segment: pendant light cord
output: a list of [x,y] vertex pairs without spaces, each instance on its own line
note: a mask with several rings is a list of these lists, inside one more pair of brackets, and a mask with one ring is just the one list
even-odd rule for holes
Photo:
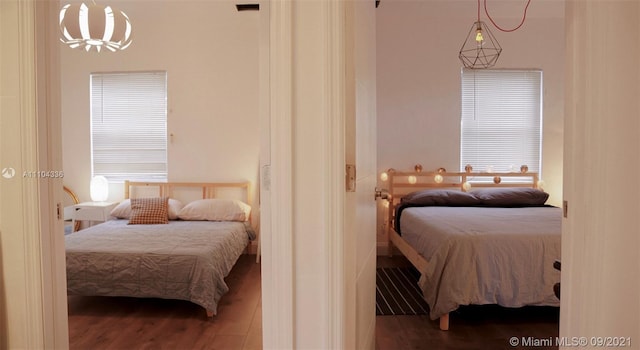
[[[490,15],[487,8],[487,0],[484,0],[484,9],[487,16],[493,25],[499,30],[505,32],[512,32],[520,28],[524,23],[526,18],[527,10],[530,4],[531,0],[528,0],[526,6],[525,5],[523,16],[521,21],[519,25],[516,27],[512,29],[504,29],[497,25]],[[480,19],[480,0],[478,0],[478,22]]]

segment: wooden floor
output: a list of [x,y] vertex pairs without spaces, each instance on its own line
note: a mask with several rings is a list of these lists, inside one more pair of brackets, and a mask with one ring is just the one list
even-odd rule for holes
[[[69,297],[70,349],[261,349],[261,308],[260,265],[256,264],[254,255],[243,255],[227,278],[231,291],[221,299],[217,315],[212,319],[206,319],[204,309],[192,303],[172,300],[97,297]],[[426,316],[376,316],[376,350],[417,349],[515,349],[509,345],[510,337],[539,339],[546,340],[558,336],[558,308],[534,307],[519,309],[510,309],[491,306],[462,307],[451,315],[451,330],[444,332],[439,330],[437,322],[431,320]],[[410,264],[402,257],[378,257],[379,267],[401,266]],[[542,346],[535,349],[558,349]]]
[[[541,340],[540,344],[547,342],[555,345],[555,339],[559,334],[559,308],[550,307],[503,308],[496,306],[471,306],[463,307],[450,314],[450,331],[441,331],[437,321],[431,321],[427,315],[413,316],[376,316],[376,350],[415,349],[514,349],[527,347],[513,347],[509,342],[513,336],[521,343],[525,337],[526,341]],[[378,257],[378,267],[410,266],[409,262],[401,256],[391,258],[385,257]],[[535,349],[557,349],[557,346],[536,346]]]
[[69,297],[69,332],[71,349],[252,349],[262,349],[260,265],[255,263],[255,255],[242,255],[226,280],[231,290],[220,300],[217,316],[207,320],[205,310],[201,307],[186,301],[105,297]]

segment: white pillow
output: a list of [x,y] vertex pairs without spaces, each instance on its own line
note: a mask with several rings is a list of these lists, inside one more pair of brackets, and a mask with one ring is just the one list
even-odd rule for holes
[[215,198],[213,199],[206,199],[198,200],[188,203],[179,213],[178,217],[183,220],[196,220],[219,221],[247,221],[249,218],[251,207],[247,204],[239,200],[219,199]]
[[[130,199],[126,199],[120,203],[111,211],[110,215],[117,218],[122,219],[130,219],[131,215],[131,203]],[[184,206],[179,200],[173,199],[170,198],[168,202],[168,220],[177,220],[179,213]]]

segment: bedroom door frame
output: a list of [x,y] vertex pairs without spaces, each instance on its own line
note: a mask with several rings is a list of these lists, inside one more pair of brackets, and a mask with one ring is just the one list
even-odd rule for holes
[[[263,236],[263,320],[264,348],[288,348],[303,347],[306,335],[311,335],[316,347],[343,348],[355,342],[352,327],[345,333],[345,323],[355,318],[355,308],[346,308],[345,264],[355,264],[354,258],[345,250],[345,147],[344,138],[345,107],[344,93],[345,2],[293,2],[277,1],[270,4],[269,100],[271,144],[270,149],[271,191],[270,208],[279,208],[271,212],[269,225],[272,237]],[[15,308],[0,317],[0,328],[8,328],[7,347],[46,348],[68,348],[68,332],[62,223],[54,216],[56,204],[62,196],[62,181],[43,181],[24,187],[26,191],[7,198],[14,200],[25,199],[29,203],[19,206],[23,215],[4,222],[19,223],[23,235],[16,241],[2,241],[3,262],[11,259],[12,268],[23,274],[21,286],[11,285],[7,292],[3,290],[0,297],[11,297]],[[45,20],[58,10],[56,1],[27,1],[7,0],[2,6],[15,6],[8,11],[3,7],[0,34],[8,33],[5,18],[17,19],[20,25],[17,62],[21,62],[20,76],[2,85],[19,85],[23,90],[18,107],[29,112],[14,119],[26,124],[23,132],[12,139],[23,145],[22,166],[52,168],[61,166],[61,143],[59,100],[54,94],[59,81],[60,68],[54,59],[58,45],[55,23]],[[327,35],[321,38],[323,71],[318,77],[323,83],[323,91],[316,101],[326,107],[319,118],[323,142],[318,150],[308,143],[301,146],[326,155],[321,159],[294,158],[293,146],[298,147],[305,138],[294,138],[293,132],[300,119],[294,121],[294,113],[301,113],[297,92],[301,84],[314,89],[314,83],[301,74],[304,63],[315,62],[319,52],[296,53],[294,44],[301,28],[312,34],[318,32],[318,27],[310,28],[299,17],[314,18]],[[324,196],[321,208],[325,214],[322,221],[322,258],[317,265],[322,288],[314,293],[322,296],[320,304],[309,303],[308,289],[302,290],[308,281],[295,264],[294,253],[300,258],[299,246],[295,245],[299,232],[291,199],[304,198],[304,185],[298,171],[308,166],[319,170],[316,192]],[[308,320],[300,320],[304,308],[321,311],[320,328]],[[36,87],[36,71],[41,80]],[[320,6],[321,13],[315,13],[315,6]],[[4,278],[13,277],[8,275],[4,266]],[[3,146],[2,159],[8,151]],[[37,118],[32,112],[37,105]],[[3,59],[6,44],[3,40]],[[292,60],[295,53],[300,60]]]
[[[260,124],[261,128],[260,153],[260,228],[259,249],[261,253],[262,329],[263,349],[293,348],[294,341],[293,308],[292,234],[291,221],[291,160],[286,155],[291,146],[290,126],[291,120],[290,102],[291,96],[291,85],[289,67],[291,63],[291,47],[290,36],[275,37],[280,29],[273,29],[276,25],[280,28],[291,28],[291,2],[266,0],[261,4],[260,35]],[[277,207],[278,211],[272,211],[272,207]]]
[[[293,348],[296,343],[296,333],[314,329],[307,324],[295,324],[294,312],[295,301],[294,280],[293,208],[291,199],[294,195],[293,179],[293,94],[292,83],[293,7],[291,2],[274,2],[275,11],[269,15],[270,36],[269,67],[270,74],[268,99],[270,106],[262,99],[261,105],[269,108],[269,142],[268,170],[276,175],[271,180],[271,190],[262,199],[277,209],[261,221],[269,227],[263,233],[263,320],[265,348]],[[332,36],[325,37],[326,57],[324,76],[328,110],[324,113],[332,122],[326,125],[324,131],[328,142],[324,144],[328,157],[324,159],[321,177],[339,180],[322,183],[323,189],[330,194],[323,207],[329,213],[325,223],[327,232],[325,257],[322,266],[326,280],[323,285],[326,297],[323,304],[329,308],[318,341],[332,348],[343,348],[345,344],[353,344],[355,334],[344,332],[346,320],[356,318],[345,314],[356,310],[346,311],[344,270],[345,258],[349,261],[349,254],[343,255],[345,198],[343,177],[345,161],[344,128],[345,111],[344,90],[344,44],[346,28],[343,20],[345,8],[341,1],[322,4],[323,23]],[[22,335],[37,347],[68,348],[68,335],[66,301],[64,283],[54,284],[55,280],[64,281],[64,248],[60,243],[42,247],[37,239],[28,251],[43,251],[43,256],[31,255],[25,265],[36,269],[25,279],[31,282],[40,281],[40,275],[63,291],[44,297],[47,292],[44,287],[27,289],[25,294],[28,300],[45,300],[41,313],[23,313],[33,316],[27,324],[12,324],[12,330]],[[50,96],[50,100],[44,100],[41,110],[50,112],[50,119],[46,121],[45,114],[40,114],[42,127],[50,123],[49,138],[41,144],[51,147],[40,151],[32,149],[30,155],[53,163],[60,162],[60,115],[56,108],[52,87],[60,84],[54,80],[60,69],[53,59],[57,45],[53,44],[38,57],[53,79],[41,86],[41,96]],[[45,187],[40,187],[41,193],[53,193],[52,197],[40,196],[39,201],[43,207],[43,212],[33,211],[28,222],[42,224],[41,237],[64,237],[54,229],[63,227],[42,215],[56,206],[55,193],[62,194],[61,186]],[[36,16],[23,11],[15,15],[26,20],[22,47],[31,47],[29,42],[47,38],[44,33],[33,33],[28,30]],[[30,11],[39,8],[39,16],[47,17],[44,11],[58,11],[54,2],[21,2]],[[28,145],[37,144],[37,126],[31,125],[29,136],[23,142]],[[26,66],[24,76],[35,76],[35,67]],[[21,61],[35,60],[35,53],[29,52]],[[7,317],[13,322],[17,315],[12,314]],[[57,39],[42,40],[57,44]],[[49,4],[49,8],[44,10],[41,4]],[[309,165],[318,166],[312,158]],[[46,227],[53,228],[53,232],[46,232]],[[314,51],[307,59],[314,59]],[[12,345],[22,341],[13,339]],[[34,97],[36,91],[27,91]],[[51,270],[40,268],[50,266]]]
[[[375,322],[375,228],[370,231],[371,243],[369,249],[362,249],[359,260],[356,234],[358,221],[348,215],[361,213],[355,208],[362,198],[369,198],[371,215],[376,216],[372,190],[375,183],[375,150],[369,164],[373,164],[373,176],[364,170],[356,180],[358,191],[346,194],[346,163],[357,164],[356,126],[370,126],[362,130],[375,140],[375,118],[356,121],[356,113],[362,106],[357,104],[357,90],[365,86],[367,96],[373,96],[364,112],[375,113],[375,81],[356,81],[355,50],[351,45],[357,44],[355,13],[369,4],[373,11],[374,3],[366,0],[351,2],[336,1],[314,2],[295,1],[271,1],[269,11],[269,99],[268,132],[263,127],[263,136],[269,134],[268,155],[261,155],[261,181],[262,289],[263,345],[265,349],[318,348],[342,349],[356,347],[373,349]],[[373,26],[358,24],[361,31],[371,30]],[[364,11],[373,22],[373,12]],[[375,63],[367,67],[375,73]],[[365,266],[358,262],[373,260]]]
[[58,8],[56,1],[28,1],[2,0],[0,15],[0,65],[5,73],[0,81],[0,90],[2,96],[0,134],[0,167],[16,169],[13,178],[1,178],[0,249],[0,303],[4,312],[0,316],[0,329],[4,335],[0,340],[0,348],[68,348],[67,308],[63,224],[57,213],[57,205],[63,202],[62,178],[34,178],[22,175],[24,171],[61,171],[61,126],[59,89],[60,75],[57,51],[59,47],[55,28]]

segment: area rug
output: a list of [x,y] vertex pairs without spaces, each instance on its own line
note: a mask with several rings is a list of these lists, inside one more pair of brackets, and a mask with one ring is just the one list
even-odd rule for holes
[[391,268],[376,268],[376,315],[422,315],[428,313],[429,308],[426,302],[422,297],[422,293],[417,284],[419,276],[419,272],[415,268],[395,267]]

